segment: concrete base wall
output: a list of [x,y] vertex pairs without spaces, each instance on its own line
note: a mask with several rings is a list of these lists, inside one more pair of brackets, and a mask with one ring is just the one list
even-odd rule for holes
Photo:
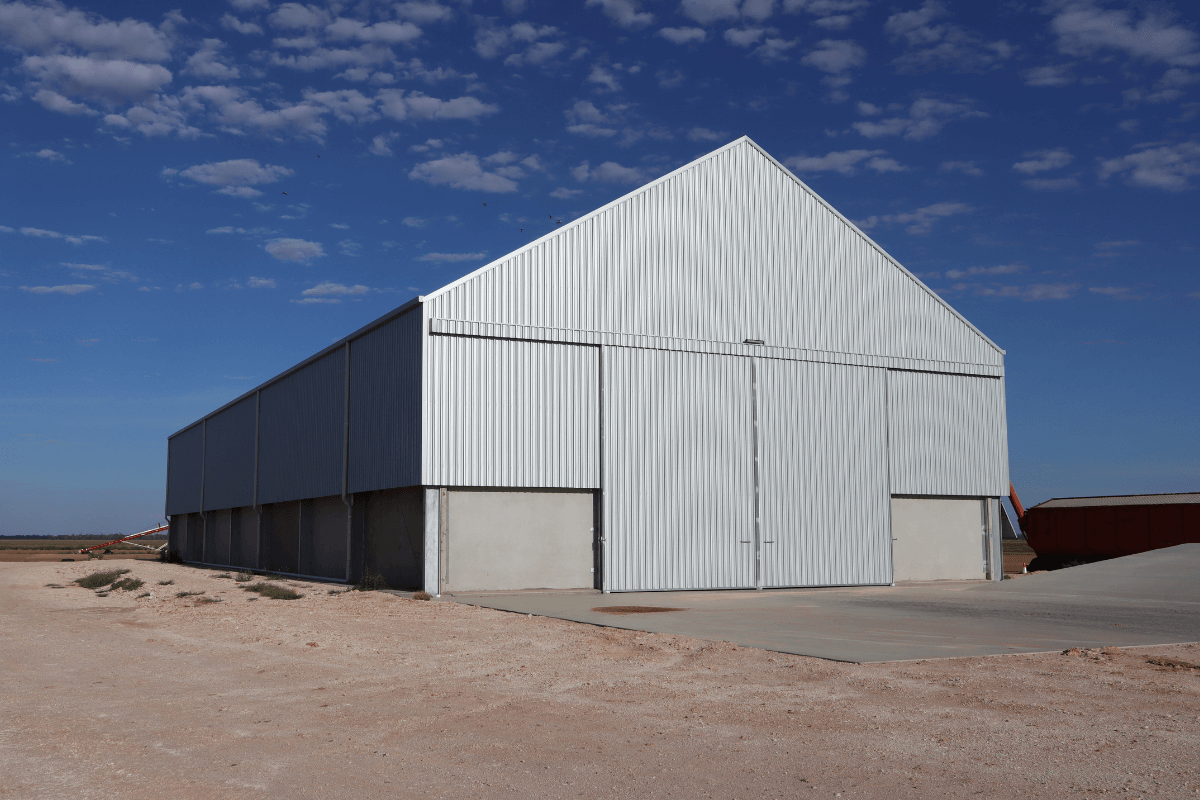
[[894,581],[960,580],[985,578],[982,501],[978,499],[942,499],[893,497],[892,502],[892,522]]
[[442,529],[444,561],[441,565],[441,591],[478,591],[544,588],[561,589],[593,587],[593,494],[589,491],[489,491],[449,490]]

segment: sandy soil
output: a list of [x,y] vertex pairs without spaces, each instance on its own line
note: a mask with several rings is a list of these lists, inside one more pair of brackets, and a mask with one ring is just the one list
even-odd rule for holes
[[[1170,663],[1200,664],[1200,647],[1180,646],[855,666],[675,637],[616,630],[378,593],[328,594],[330,587],[291,581],[306,597],[296,601],[257,600],[217,573],[173,565],[125,562],[152,592],[145,599],[118,591],[104,598],[78,587],[57,588],[99,566],[83,563],[0,563],[0,664],[4,677],[0,723],[0,796],[25,798],[448,798],[545,797],[813,798],[1054,797],[1116,793],[1126,797],[1200,798],[1200,671]],[[176,598],[180,590],[205,591],[205,595]],[[222,603],[197,604],[197,597],[221,597]]]

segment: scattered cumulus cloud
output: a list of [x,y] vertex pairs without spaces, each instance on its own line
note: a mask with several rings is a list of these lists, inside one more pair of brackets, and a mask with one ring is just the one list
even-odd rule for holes
[[626,167],[611,161],[605,162],[593,169],[588,161],[585,161],[570,170],[573,177],[578,181],[583,182],[590,181],[606,183],[643,183],[647,177],[641,169],[633,167]]
[[936,222],[950,216],[972,212],[973,208],[967,204],[956,202],[943,202],[924,207],[914,211],[891,215],[873,216],[856,223],[861,229],[868,230],[875,227],[882,222],[888,225],[904,225],[907,233],[915,235],[928,234]]
[[549,193],[549,196],[563,200],[568,200],[584,193],[584,191],[579,189],[571,189],[563,187],[558,187]]
[[676,45],[680,45],[697,44],[705,41],[707,37],[705,29],[697,27],[667,27],[659,30],[657,35]]
[[1164,189],[1170,191],[1181,191],[1191,187],[1191,178],[1200,174],[1200,142],[1192,141],[1170,145],[1145,146],[1126,156],[1101,161],[1099,170],[1101,180],[1120,175],[1130,185],[1139,187]]
[[1169,6],[1146,5],[1129,8],[1106,8],[1089,0],[1061,0],[1046,5],[1043,9],[1052,14],[1050,29],[1057,38],[1058,50],[1069,56],[1092,58],[1114,53],[1149,62],[1159,62],[1182,67],[1200,66],[1200,40],[1191,28],[1178,20]]
[[905,51],[893,62],[901,72],[922,72],[940,69],[950,69],[960,72],[981,72],[997,68],[1015,53],[1015,48],[1005,40],[987,41],[978,33],[949,20],[950,13],[941,0],[926,0],[919,9],[894,13],[884,25],[885,32],[893,42],[904,45]]
[[76,245],[92,242],[103,242],[107,241],[104,237],[93,235],[74,235],[66,234],[56,231],[31,227],[21,227],[20,232],[26,236],[36,238],[58,239]]
[[950,101],[933,98],[922,98],[913,102],[907,110],[907,116],[895,116],[877,121],[866,120],[853,123],[852,127],[867,138],[877,138],[885,136],[899,135],[908,140],[917,141],[929,138],[941,132],[945,125],[952,121],[988,118],[988,113],[977,110],[970,101]]
[[68,285],[44,286],[19,286],[20,290],[34,294],[55,294],[76,295],[96,290],[96,286],[89,284],[72,284]]
[[250,276],[247,281],[247,286],[250,288],[278,288],[277,282],[273,279]]
[[940,172],[956,172],[973,177],[980,177],[984,175],[983,170],[973,161],[959,161],[950,160],[941,162],[939,169]]
[[1058,148],[1030,152],[1025,154],[1025,160],[1014,163],[1012,169],[1024,174],[1031,175],[1064,167],[1071,163],[1074,158],[1070,153],[1063,148]]
[[634,30],[644,28],[654,22],[654,14],[641,10],[641,4],[632,0],[587,0],[586,7],[599,7],[605,16],[621,27]]
[[320,243],[294,238],[278,238],[268,241],[263,248],[273,257],[282,261],[306,263],[312,260],[326,255]]
[[197,165],[181,170],[170,168],[164,168],[161,173],[167,177],[179,176],[200,184],[220,187],[218,193],[248,198],[259,196],[263,193],[254,186],[275,183],[281,178],[293,175],[295,171],[286,167],[274,165],[261,165],[255,159],[235,159],[221,162],[214,162]]
[[416,260],[424,262],[445,262],[454,263],[466,261],[481,260],[486,257],[486,253],[482,252],[474,253],[450,253],[430,252],[421,256]]
[[518,190],[518,184],[512,179],[496,172],[485,170],[478,157],[471,153],[462,153],[421,163],[412,169],[409,174],[410,179],[421,180],[434,185],[447,185],[452,188],[499,193],[512,192]]
[[886,157],[886,151],[857,149],[829,153],[824,156],[795,156],[784,160],[783,163],[797,172],[837,172],[844,175],[853,175],[859,166],[863,166],[880,173],[887,172],[907,171],[907,167],[901,165],[893,159]]

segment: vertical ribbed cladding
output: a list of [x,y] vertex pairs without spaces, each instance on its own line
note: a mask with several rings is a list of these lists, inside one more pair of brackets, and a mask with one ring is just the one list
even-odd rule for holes
[[598,347],[443,336],[428,337],[426,461],[426,481],[429,485],[590,489],[599,487],[599,351]]
[[614,347],[605,349],[605,411],[604,496],[605,574],[609,591],[738,588],[752,587],[754,579],[752,425],[750,359],[713,355]]
[[1002,365],[1002,353],[814,196],[749,143],[721,151],[516,254],[460,284],[429,299],[429,317],[725,341],[761,338],[776,346],[982,364]]
[[345,348],[338,348],[327,355],[261,390],[259,437],[259,504],[340,494],[342,490],[344,447],[345,376]]
[[350,403],[349,491],[353,493],[421,484],[421,309],[417,307],[353,341],[350,350]]
[[888,377],[889,448],[891,489],[892,494],[911,494],[1000,497],[1008,494],[1008,463],[1004,387],[1003,379],[914,372],[890,371]]
[[891,583],[891,565],[885,400],[887,375],[882,369],[762,359],[757,364],[763,586],[770,587],[882,584]]
[[204,510],[225,509],[254,504],[256,397],[252,395],[207,419],[204,485]]
[[200,511],[203,475],[204,422],[197,424],[168,439],[168,489],[165,510],[166,515],[186,514]]

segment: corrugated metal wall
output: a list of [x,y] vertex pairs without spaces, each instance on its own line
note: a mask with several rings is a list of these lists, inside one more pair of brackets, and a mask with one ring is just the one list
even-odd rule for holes
[[353,341],[351,345],[351,384],[349,492],[361,492],[421,484],[421,328],[422,312],[420,306]]
[[345,437],[345,348],[340,348],[264,389],[260,393],[259,453],[259,503],[263,504],[342,493]]
[[199,511],[201,504],[204,446],[204,424],[200,423],[179,433],[168,440],[168,475],[167,496],[165,512],[168,516],[190,513]]
[[1002,497],[1008,494],[1008,460],[1004,386],[1002,379],[914,372],[888,371],[889,464],[891,493],[963,496]]
[[1002,353],[749,141],[742,141],[567,227],[554,236],[516,252],[501,263],[425,299],[428,317],[735,342],[754,337],[774,346],[995,365],[1002,364]]
[[759,487],[762,552],[762,586],[800,586],[886,584],[891,583],[890,506],[887,472],[886,372],[880,369],[761,359],[755,361],[759,446]]
[[428,346],[424,478],[425,485],[550,488],[594,488],[599,486],[599,386],[598,347],[439,336],[430,336]]
[[204,510],[223,509],[254,504],[255,442],[257,403],[255,396],[251,396],[207,419],[204,482]]
[[753,441],[750,360],[735,357],[627,348],[605,348],[604,355],[604,572],[607,588],[612,591],[736,588],[754,586]]

